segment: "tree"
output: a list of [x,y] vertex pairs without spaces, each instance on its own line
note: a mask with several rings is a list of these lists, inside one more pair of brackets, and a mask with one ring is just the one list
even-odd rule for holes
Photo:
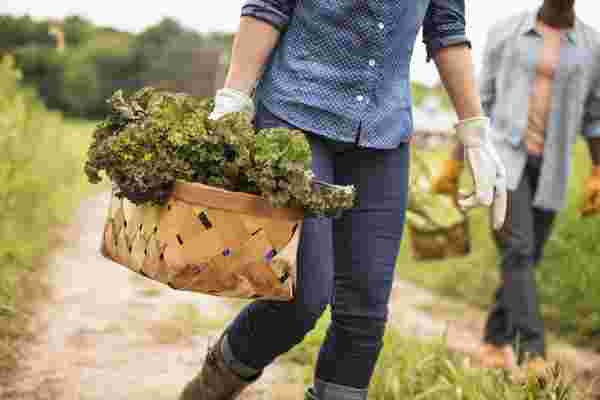
[[30,45],[19,48],[14,52],[16,61],[19,68],[23,73],[24,78],[24,82],[37,88],[41,97],[45,100],[46,105],[51,108],[64,109],[65,105],[63,99],[64,76],[65,56],[57,52],[54,48],[37,45]]
[[92,38],[96,29],[92,23],[83,17],[76,15],[66,17],[63,21],[62,26],[67,46],[71,47],[80,46],[84,44]]
[[28,15],[17,17],[6,15],[0,15],[0,38],[2,38],[0,42],[0,50],[6,51],[15,49],[23,46],[35,44],[37,45],[54,46],[54,40],[49,33],[49,23],[46,21],[40,22],[36,22]]

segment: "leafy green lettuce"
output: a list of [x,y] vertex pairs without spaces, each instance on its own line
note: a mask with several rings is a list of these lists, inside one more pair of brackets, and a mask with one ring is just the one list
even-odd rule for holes
[[111,112],[95,131],[93,141],[89,148],[85,171],[91,184],[100,182],[103,171],[117,188],[117,196],[126,198],[136,204],[150,203],[165,204],[177,180],[201,183],[229,190],[265,196],[275,207],[297,207],[316,215],[335,215],[340,211],[354,206],[356,195],[354,187],[325,184],[316,180],[311,170],[311,151],[309,143],[301,131],[279,128],[256,131],[247,115],[240,113],[229,114],[214,122],[208,118],[213,106],[212,99],[200,99],[184,94],[145,88],[126,98],[120,90],[110,98]]

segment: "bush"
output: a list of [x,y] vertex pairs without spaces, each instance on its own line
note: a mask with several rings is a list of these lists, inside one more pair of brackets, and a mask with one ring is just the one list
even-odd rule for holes
[[86,19],[76,15],[72,15],[65,18],[62,23],[62,29],[64,33],[66,44],[68,46],[80,46],[91,40],[94,35],[96,28],[91,22]]
[[[76,16],[65,18],[62,24],[67,44],[65,52],[58,52],[52,43],[42,40],[43,34],[29,32],[41,30],[39,23],[12,17],[0,18],[0,37],[5,30],[9,38],[14,38],[8,45],[15,54],[18,66],[23,72],[26,83],[37,88],[48,108],[60,110],[71,116],[99,119],[103,118],[109,110],[106,101],[118,88],[130,92],[146,86],[153,86],[174,91],[186,92],[201,97],[214,96],[217,75],[222,75],[221,55],[232,45],[232,35],[219,33],[204,35],[183,27],[175,20],[166,18],[137,35],[94,26],[86,20]],[[43,27],[46,37],[48,26],[47,22]]]
[[91,126],[66,122],[59,113],[49,112],[33,91],[19,87],[20,72],[15,69],[13,58],[4,57],[0,62],[0,150],[2,156],[0,160],[0,369],[12,365],[16,354],[8,339],[22,334],[25,325],[15,323],[16,318],[21,321],[27,316],[21,314],[32,297],[30,290],[35,290],[36,284],[27,286],[21,283],[37,269],[39,263],[48,250],[53,227],[57,224],[65,221],[79,201],[85,183],[82,172],[86,146],[90,141]]
[[55,49],[36,45],[28,46],[18,49],[15,53],[17,64],[23,72],[24,82],[38,89],[40,95],[49,108],[60,110],[72,116],[99,119],[103,117],[109,110],[106,100],[119,88],[131,90],[140,85],[137,74],[133,67],[133,57],[127,47],[106,47],[101,42],[95,41],[86,46],[75,48],[63,53],[58,53]]
[[27,15],[19,17],[15,17],[8,15],[0,15],[0,37],[2,40],[0,43],[0,50],[11,50],[16,48],[33,44],[51,46],[55,44],[55,39],[49,33],[49,26],[48,22],[35,22],[31,17]]
[[52,48],[39,45],[29,45],[15,50],[15,57],[16,63],[23,74],[23,83],[34,86],[45,103],[49,108],[58,109],[65,109],[65,103],[63,99],[65,66],[65,56]]

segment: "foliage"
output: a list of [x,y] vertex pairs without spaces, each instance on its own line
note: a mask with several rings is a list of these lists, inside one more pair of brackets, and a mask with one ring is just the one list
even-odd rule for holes
[[36,22],[27,17],[0,16],[0,35],[3,39],[0,49],[15,54],[18,66],[23,72],[26,83],[36,88],[49,108],[60,110],[72,116],[101,119],[109,110],[105,100],[119,88],[129,92],[148,86],[154,86],[175,91],[183,91],[204,97],[214,94],[217,74],[222,69],[221,56],[231,47],[233,35],[224,33],[201,34],[182,26],[174,19],[166,18],[137,35],[95,25],[83,18],[74,14],[57,23],[65,33],[66,47],[64,52],[57,52],[55,40],[49,33],[50,23],[46,21]]
[[23,82],[31,86],[35,86],[40,96],[44,99],[46,104],[49,108],[60,109],[66,108],[63,99],[63,94],[65,67],[65,55],[58,53],[54,49],[44,46],[33,44],[19,48],[14,52],[16,63],[23,74]]
[[95,33],[96,27],[89,20],[77,15],[66,16],[62,22],[61,27],[64,33],[66,44],[68,46],[81,46],[91,40]]
[[228,190],[264,195],[275,207],[297,207],[319,214],[331,214],[353,206],[355,194],[353,188],[322,184],[316,186],[311,169],[311,153],[309,143],[302,132],[285,129],[268,129],[255,132],[249,118],[244,113],[233,113],[214,121],[208,118],[213,102],[184,94],[145,88],[126,98],[120,90],[111,99],[112,111],[95,132],[85,169],[90,181],[95,184],[101,180],[100,174],[103,170],[119,189],[118,196],[124,196],[136,204],[148,202],[163,203],[169,196],[176,180],[198,182]]
[[[469,366],[462,356],[449,351],[443,339],[426,342],[402,336],[394,326],[389,326],[384,339],[384,344],[370,385],[369,398],[373,400],[394,400],[398,399],[417,400],[565,400],[584,399],[584,394],[577,391],[561,367],[557,366],[547,378],[525,380],[523,384],[514,383],[505,372],[500,370],[486,369]],[[314,366],[317,360],[320,346],[326,336],[327,328],[330,322],[329,311],[319,321],[315,329],[297,346],[289,353],[283,356],[284,361],[302,367],[304,374],[304,380],[307,385],[312,383],[314,376]]]
[[215,33],[203,35],[182,26],[174,20],[167,18],[156,25],[150,27],[136,37],[131,46],[131,52],[137,76],[141,86],[152,86],[171,91],[186,92],[201,97],[212,96],[216,90],[217,79],[224,74],[223,55],[228,53],[232,43],[232,35]]
[[[35,21],[28,15],[20,16],[0,15],[0,36],[3,40],[1,45],[4,50],[13,50],[21,47],[33,45],[48,47],[54,47],[56,44],[56,39],[51,35],[50,30],[52,24],[48,20],[39,21]],[[77,15],[66,16],[66,18],[55,25],[63,31],[67,46],[81,46],[91,39],[96,28],[89,20]]]
[[118,87],[128,90],[134,90],[139,84],[135,72],[132,68],[132,55],[127,48],[117,47],[108,48],[97,43],[93,46],[82,47],[72,50],[64,56],[64,73],[61,97],[64,109],[68,110],[71,114],[82,117],[102,118],[110,109],[106,101]]
[[[600,225],[596,216],[581,220],[578,209],[581,203],[584,183],[591,167],[585,143],[580,140],[577,145],[569,184],[567,208],[558,214],[554,229],[546,247],[544,257],[537,269],[537,277],[543,317],[551,332],[574,343],[600,350],[600,308],[600,275],[597,267],[600,254],[596,241],[600,234]],[[468,256],[437,261],[414,261],[409,247],[410,235],[406,234],[398,260],[400,278],[407,279],[445,295],[458,297],[485,308],[490,307],[494,292],[499,281],[497,249],[492,238],[487,209],[479,209],[469,214],[472,250]],[[437,169],[441,161],[448,156],[447,148],[421,153],[433,170]],[[467,172],[462,178],[462,184],[468,184]]]
[[54,39],[49,33],[49,24],[47,21],[41,22],[37,22],[27,15],[18,17],[14,17],[10,15],[0,15],[0,36],[2,40],[0,43],[0,50],[11,50],[20,47],[33,44],[51,46],[55,44]]
[[5,56],[0,62],[0,150],[2,156],[0,160],[0,370],[10,366],[17,354],[10,339],[23,334],[27,313],[27,306],[40,290],[40,279],[32,279],[49,247],[53,236],[53,226],[67,220],[83,193],[85,181],[80,171],[84,161],[84,153],[89,137],[86,133],[91,133],[90,124],[65,121],[59,113],[48,112],[34,91],[19,87],[20,72],[15,69],[13,59]]
[[149,27],[137,36],[132,46],[132,51],[134,55],[137,69],[142,73],[151,70],[154,60],[161,57],[165,50],[170,44],[188,34],[181,25],[175,20],[171,18],[165,18],[156,25]]

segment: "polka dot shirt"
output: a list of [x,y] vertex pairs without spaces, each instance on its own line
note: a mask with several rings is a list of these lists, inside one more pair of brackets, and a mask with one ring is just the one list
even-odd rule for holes
[[422,26],[429,59],[439,48],[463,43],[469,45],[465,33],[464,0],[247,0],[241,14],[263,20],[282,31],[281,38],[268,63],[256,90],[256,99],[270,111],[298,128],[342,142],[353,142],[363,147],[380,148],[393,148],[409,140],[412,132],[412,118],[410,84],[410,62],[417,34]]

